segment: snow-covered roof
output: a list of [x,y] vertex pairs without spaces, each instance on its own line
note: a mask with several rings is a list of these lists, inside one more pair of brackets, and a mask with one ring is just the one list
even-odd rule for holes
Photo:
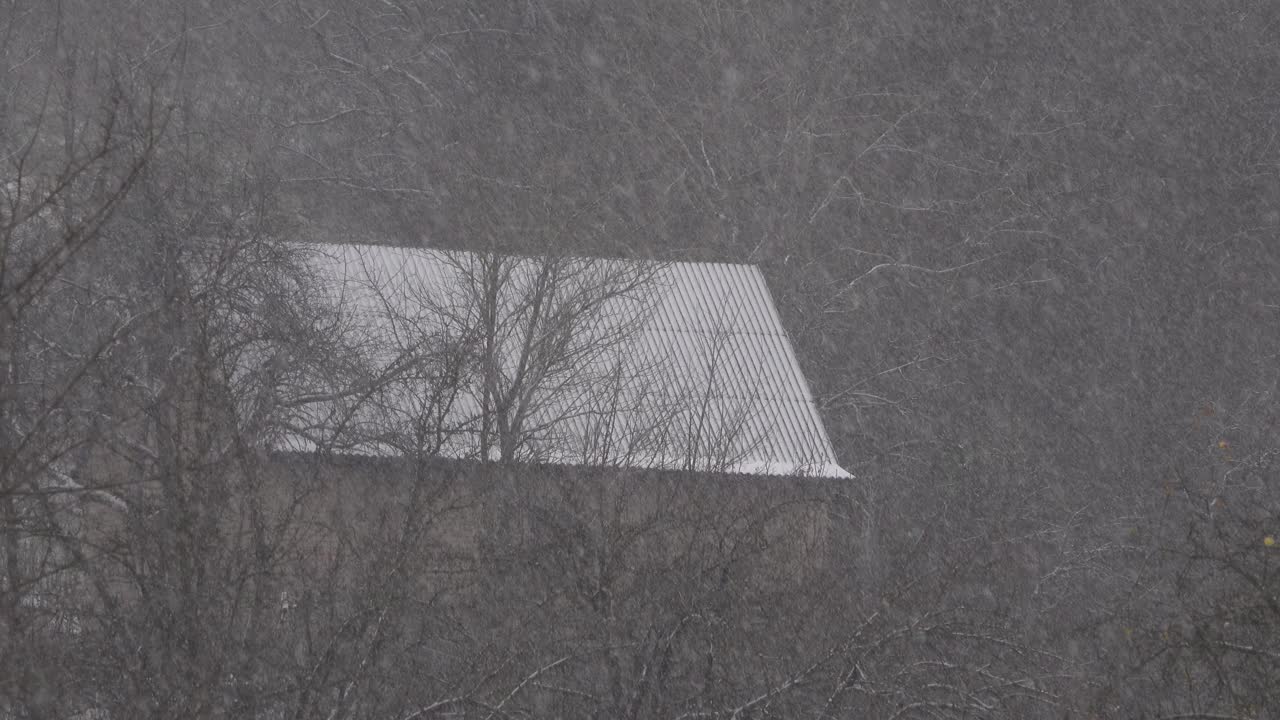
[[849,478],[839,464],[761,271],[752,265],[713,263],[658,264],[584,258],[527,258],[429,249],[359,245],[308,246],[306,260],[352,347],[364,352],[365,374],[383,381],[376,390],[347,396],[349,411],[312,407],[302,424],[311,427],[284,440],[291,449],[308,449],[329,441],[348,452],[391,455],[416,448],[447,457],[498,458],[545,463],[679,469],[746,474]]

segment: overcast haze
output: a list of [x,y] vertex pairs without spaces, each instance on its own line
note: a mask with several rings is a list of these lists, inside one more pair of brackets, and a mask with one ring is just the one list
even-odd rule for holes
[[[11,718],[909,718],[1266,718],[1280,713],[1280,4],[1260,1],[1058,0],[923,1],[249,0],[2,0],[0,25],[0,720]],[[470,277],[498,297],[505,256],[545,258],[546,278],[563,277],[565,256],[635,260],[615,267],[658,268],[674,260],[758,265],[847,480],[613,473],[550,468],[495,470],[525,455],[539,382],[574,374],[594,306],[647,280],[646,270],[608,276],[547,328],[527,331],[535,380],[504,377],[493,356],[500,320],[448,337],[433,330],[380,356],[342,330],[352,319],[312,301],[314,278],[299,243],[353,243],[464,250],[492,259]],[[429,387],[416,418],[376,430],[403,455],[395,462],[333,458],[360,412],[406,377]],[[440,461],[443,417],[469,372],[478,376],[477,458],[504,461],[461,466]],[[323,407],[326,450],[281,460],[271,444]]]

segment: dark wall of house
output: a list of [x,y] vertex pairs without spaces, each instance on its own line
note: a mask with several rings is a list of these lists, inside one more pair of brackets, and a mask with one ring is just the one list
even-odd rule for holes
[[539,683],[577,691],[542,689],[527,693],[518,706],[585,716],[620,716],[630,707],[644,716],[678,708],[680,698],[719,692],[728,697],[753,678],[781,673],[816,644],[829,643],[828,628],[842,619],[839,582],[850,582],[841,559],[830,552],[829,534],[848,530],[831,512],[844,484],[826,480],[484,463],[293,455],[275,458],[272,472],[285,496],[306,495],[297,519],[308,527],[309,548],[279,582],[291,600],[289,625],[304,636],[325,612],[358,613],[359,608],[392,605],[383,660],[387,672],[420,672],[439,678],[464,677],[477,664],[494,667],[496,687],[521,681],[507,670],[565,659]]

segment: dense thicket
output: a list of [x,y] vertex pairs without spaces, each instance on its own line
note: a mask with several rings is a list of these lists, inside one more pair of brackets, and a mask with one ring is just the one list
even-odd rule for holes
[[[225,536],[201,523],[230,497],[254,497],[252,443],[270,430],[273,408],[294,401],[291,374],[320,373],[345,352],[304,305],[285,240],[342,241],[759,263],[765,271],[840,456],[858,479],[824,497],[834,526],[831,577],[795,587],[794,605],[705,637],[780,654],[754,665],[742,659],[730,685],[678,684],[685,696],[666,705],[641,655],[605,674],[629,687],[563,686],[567,714],[635,713],[921,717],[1261,717],[1280,710],[1278,399],[1280,376],[1280,10],[1265,0],[1204,3],[1020,0],[977,2],[429,2],[425,0],[137,3],[13,2],[0,6],[0,282],[0,457],[6,563],[0,643],[0,714],[57,718],[92,706],[247,715],[280,709],[232,677],[305,654],[263,649],[236,601],[276,592],[263,578],[295,531],[236,506],[259,536]],[[64,566],[113,568],[83,577],[103,603],[121,567],[147,601],[136,617],[117,607],[60,647],[26,619],[53,566],[18,567],[34,537]],[[342,662],[319,651],[308,682],[285,683],[297,713],[427,717],[431,700],[409,693],[374,708],[348,699],[381,640],[373,633]],[[530,700],[561,646],[544,625],[507,656],[489,646],[471,656],[522,663],[503,693],[485,685],[469,712],[555,712]],[[694,621],[644,610],[674,602],[658,591],[623,634],[656,659]],[[132,524],[102,548],[82,536],[80,502],[125,503]],[[235,374],[246,346],[288,344],[296,366]],[[134,499],[115,487],[117,466],[168,491]],[[448,687],[481,687],[494,664],[452,668]],[[667,655],[683,671],[710,660],[696,642]],[[89,650],[131,669],[129,687],[105,665],[76,665]],[[50,666],[96,672],[76,695]],[[201,588],[235,581],[240,589],[206,608]],[[204,666],[220,627],[241,642]],[[828,643],[763,643],[768,634],[827,639]],[[567,533],[562,548],[599,540]],[[711,582],[693,568],[677,582]]]

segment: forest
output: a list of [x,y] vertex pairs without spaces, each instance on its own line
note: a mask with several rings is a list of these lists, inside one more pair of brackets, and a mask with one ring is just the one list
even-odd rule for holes
[[[1267,718],[1280,713],[1280,4],[1259,0],[635,0],[0,0],[0,719],[592,717],[603,718]],[[525,257],[748,263],[762,270],[848,480],[701,481],[677,475],[638,480],[660,500],[638,517],[616,509],[632,485],[537,469],[537,497],[481,470],[472,481],[442,469],[429,418],[479,351],[447,342],[381,355],[346,331],[351,318],[309,301],[315,280],[298,247],[336,243],[407,246]],[[420,416],[377,431],[404,452],[399,465],[310,452],[282,464],[269,445],[319,405],[350,420],[408,373],[431,384]],[[444,532],[480,483],[493,487],[494,531],[477,558],[461,559]],[[507,461],[514,418],[497,377],[483,420]],[[572,323],[548,330],[547,373],[573,367]],[[816,508],[829,530],[815,559],[791,556]]]

